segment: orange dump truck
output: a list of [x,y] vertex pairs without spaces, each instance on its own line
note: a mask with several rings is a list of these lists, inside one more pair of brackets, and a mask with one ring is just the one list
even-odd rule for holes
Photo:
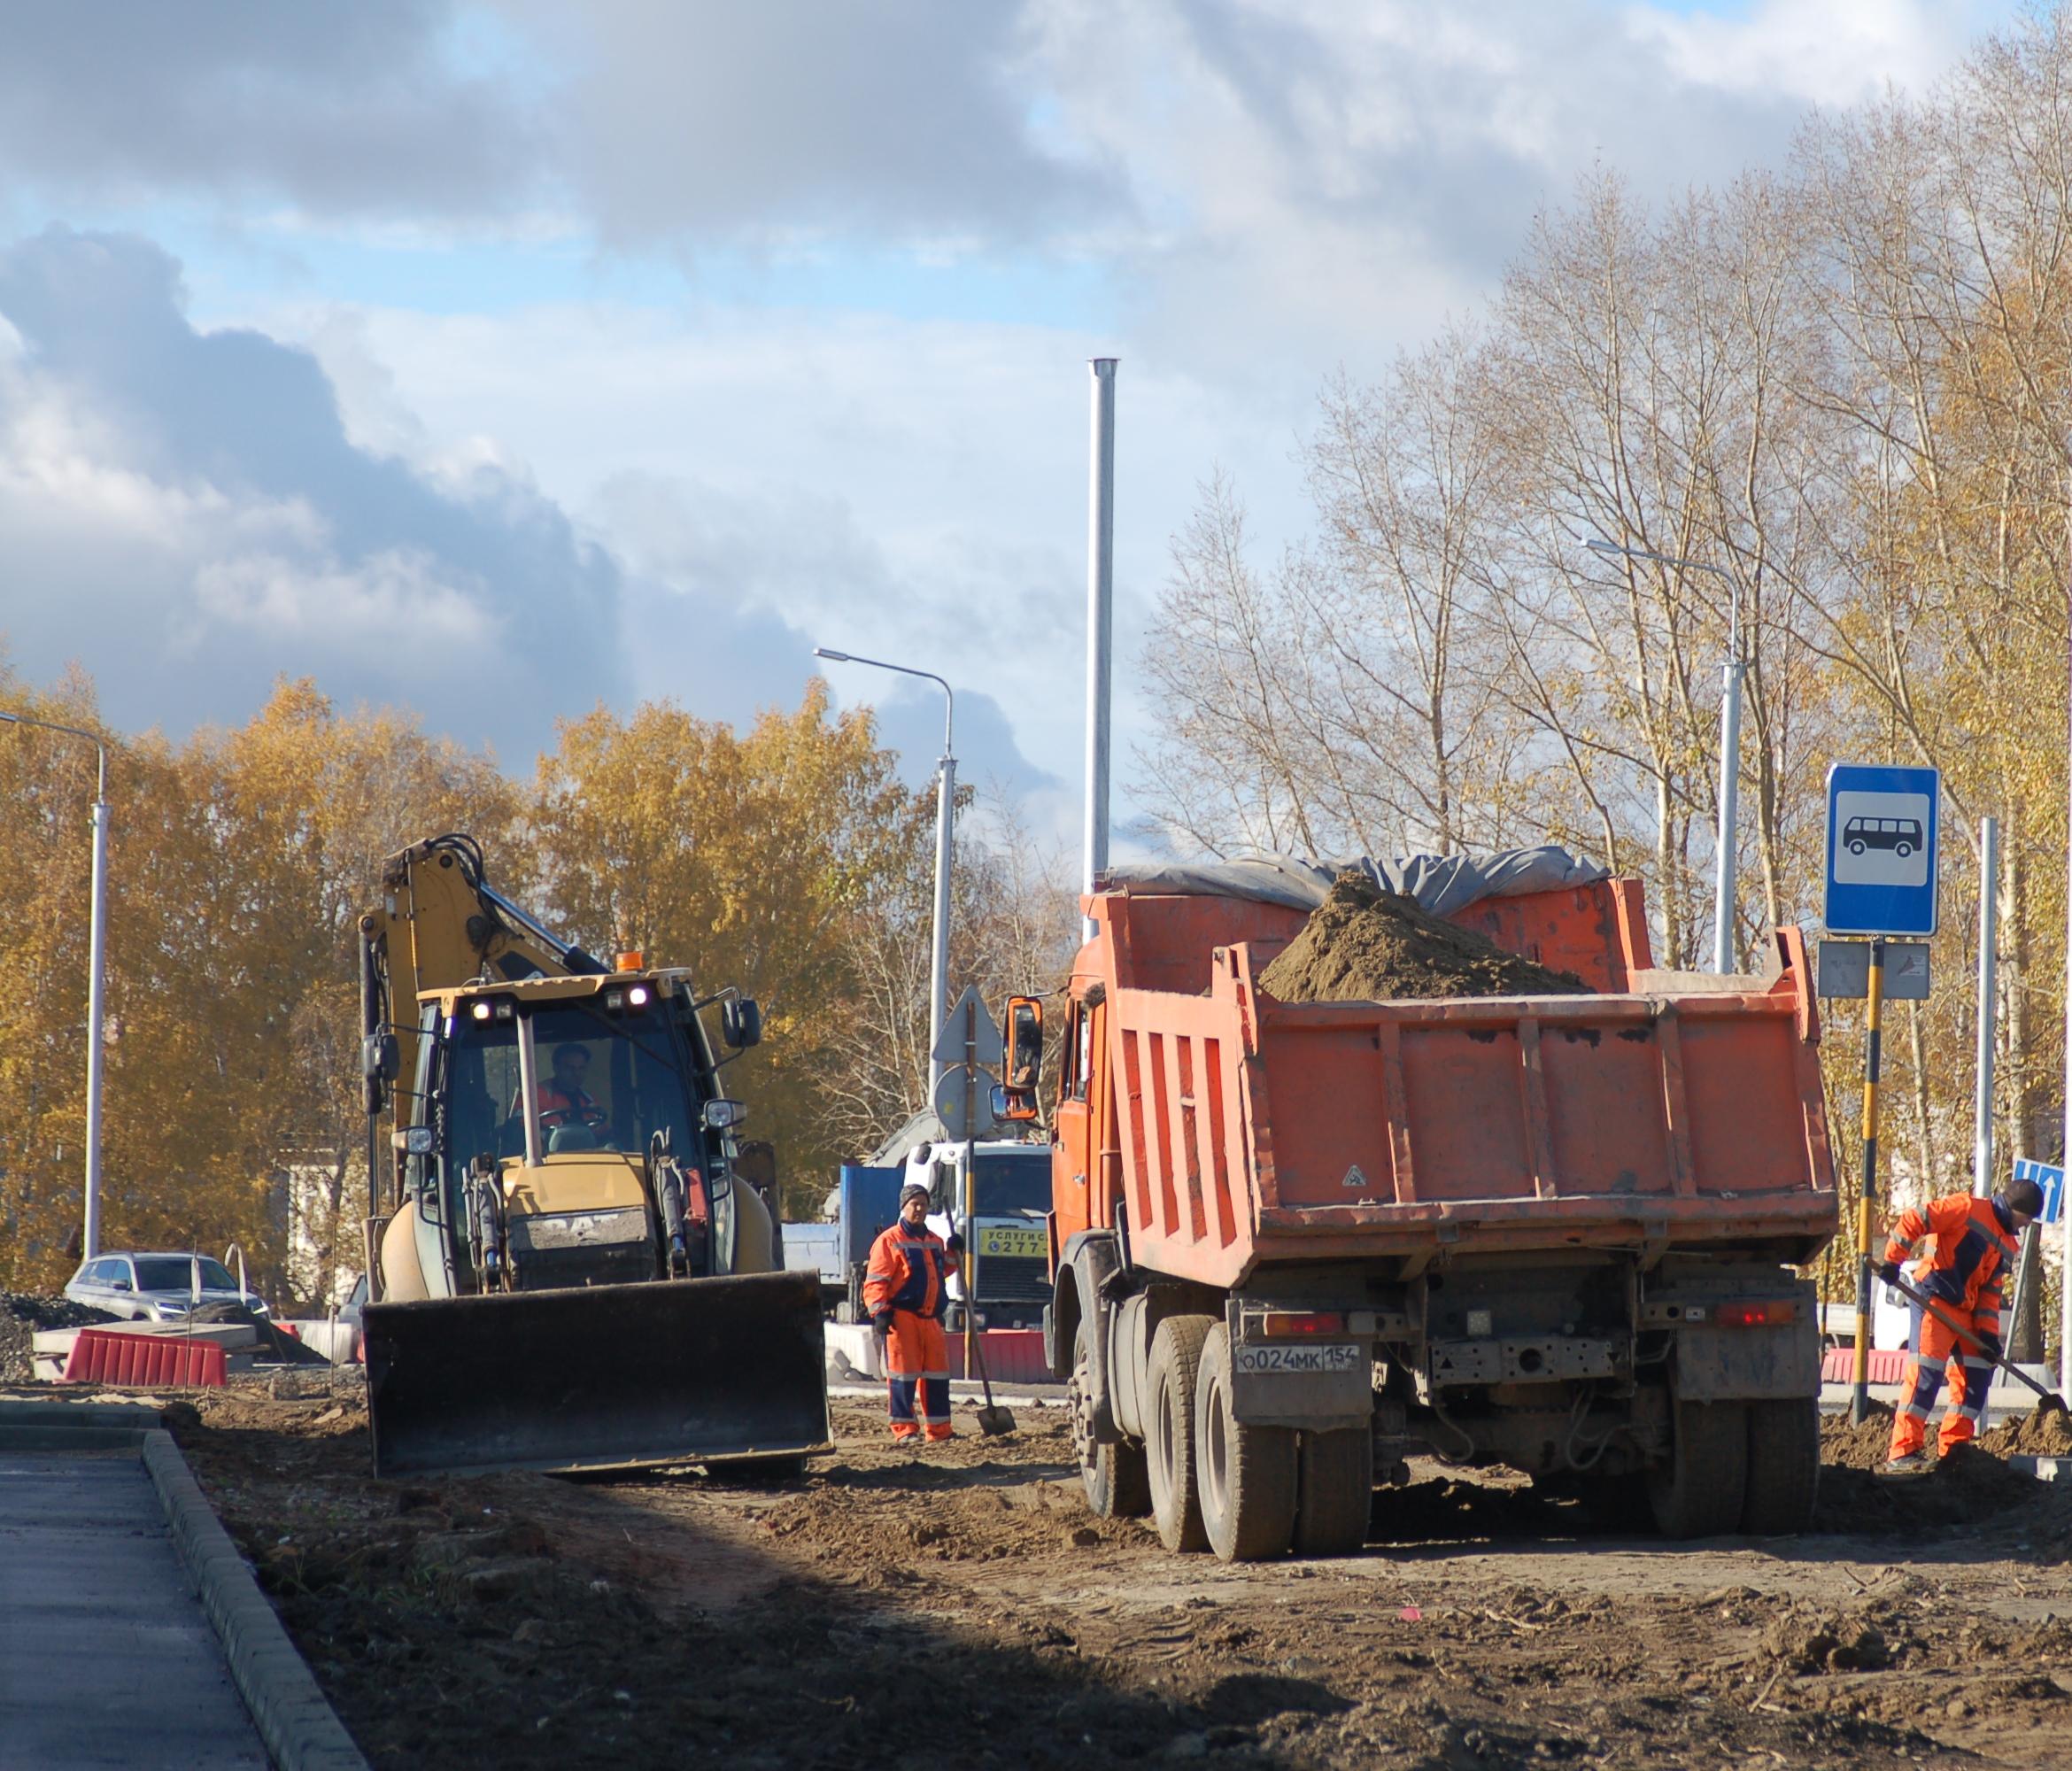
[[[1364,1542],[1377,1484],[1403,1480],[1408,1455],[1583,1480],[1642,1478],[1659,1527],[1672,1536],[1796,1531],[1808,1520],[1817,1476],[1819,1357],[1812,1287],[1794,1275],[1834,1234],[1838,1214],[1822,1101],[1813,984],[1798,930],[1779,932],[1768,975],[1721,978],[1653,970],[1637,881],[1483,899],[1449,918],[1590,984],[1589,995],[1285,1004],[1260,989],[1257,974],[1303,924],[1305,911],[1239,897],[1110,888],[1084,901],[1096,928],[1071,975],[1055,1129],[1048,1350],[1055,1376],[1070,1382],[1084,1488],[1098,1513],[1153,1516],[1167,1546],[1238,1558],[1349,1551]],[[1040,1032],[1039,1007],[1022,998],[1009,1009],[1010,1078]]]

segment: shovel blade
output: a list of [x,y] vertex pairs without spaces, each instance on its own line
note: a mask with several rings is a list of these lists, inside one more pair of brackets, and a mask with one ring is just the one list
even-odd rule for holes
[[986,1406],[978,1411],[978,1422],[982,1435],[991,1436],[1010,1433],[1016,1430],[1016,1420],[1010,1411],[1003,1406]]

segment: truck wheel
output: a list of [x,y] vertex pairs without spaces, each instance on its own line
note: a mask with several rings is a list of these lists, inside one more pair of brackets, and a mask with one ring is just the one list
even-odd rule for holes
[[1817,1398],[1763,1400],[1748,1405],[1747,1473],[1741,1529],[1754,1535],[1791,1535],[1810,1527],[1815,1504],[1821,1466],[1820,1419]]
[[1674,1408],[1674,1443],[1670,1457],[1648,1471],[1648,1496],[1658,1527],[1664,1535],[1679,1540],[1731,1534],[1740,1527],[1747,1484],[1747,1409],[1743,1404],[1679,1402]]
[[1302,1433],[1297,1468],[1297,1496],[1292,1547],[1297,1556],[1316,1557],[1351,1554],[1364,1547],[1372,1514],[1374,1481],[1372,1435],[1370,1427]]
[[1069,1397],[1074,1441],[1083,1487],[1091,1510],[1102,1518],[1138,1518],[1152,1511],[1144,1449],[1122,1443],[1101,1443],[1094,1436],[1093,1424],[1092,1341],[1093,1323],[1082,1319],[1075,1342],[1075,1361],[1071,1378]]
[[1235,1418],[1229,1329],[1219,1321],[1209,1331],[1201,1356],[1195,1399],[1195,1447],[1201,1514],[1210,1548],[1224,1561],[1253,1561],[1279,1555],[1287,1551],[1296,1520],[1296,1434],[1294,1429],[1249,1425]]
[[1157,1326],[1149,1357],[1144,1411],[1152,1514],[1163,1543],[1175,1552],[1199,1552],[1208,1547],[1196,1481],[1194,1429],[1196,1388],[1202,1348],[1214,1319],[1200,1316],[1170,1316]]

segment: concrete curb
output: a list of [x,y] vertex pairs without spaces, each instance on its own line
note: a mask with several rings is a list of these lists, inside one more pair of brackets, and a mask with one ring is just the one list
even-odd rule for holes
[[152,1429],[143,1435],[142,1460],[163,1504],[173,1538],[224,1649],[235,1681],[277,1771],[369,1771],[367,1761],[344,1729],[207,1500],[169,1432]]

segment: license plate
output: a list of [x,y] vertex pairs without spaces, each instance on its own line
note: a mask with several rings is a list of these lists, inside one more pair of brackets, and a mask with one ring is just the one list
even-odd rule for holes
[[1045,1230],[1031,1226],[981,1226],[978,1249],[980,1257],[1025,1257],[1044,1258],[1048,1253],[1048,1237]]
[[1342,1344],[1315,1345],[1242,1344],[1236,1350],[1236,1368],[1241,1372],[1294,1373],[1341,1373],[1357,1369],[1366,1356],[1360,1346]]

